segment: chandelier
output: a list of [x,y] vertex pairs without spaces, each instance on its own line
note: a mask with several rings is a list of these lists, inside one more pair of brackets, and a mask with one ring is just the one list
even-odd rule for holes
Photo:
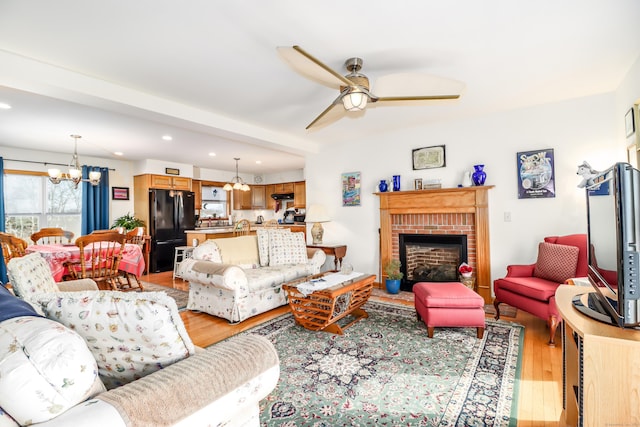
[[233,158],[236,162],[236,176],[233,177],[230,182],[224,185],[223,190],[228,191],[234,190],[249,191],[250,187],[239,177],[238,172],[238,162],[241,158]]
[[70,137],[74,138],[74,152],[69,167],[68,174],[63,174],[61,170],[56,168],[48,169],[49,180],[54,184],[58,184],[63,181],[72,181],[76,187],[81,182],[88,182],[95,186],[99,184],[101,176],[100,171],[93,171],[89,172],[89,179],[82,179],[82,172],[81,167],[79,164],[77,152],[77,140],[82,137],[79,135],[70,135]]

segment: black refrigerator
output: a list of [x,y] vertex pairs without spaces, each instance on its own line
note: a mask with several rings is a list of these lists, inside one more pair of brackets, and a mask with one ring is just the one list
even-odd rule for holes
[[187,245],[185,231],[195,229],[194,192],[152,189],[149,192],[149,223],[151,239],[150,266],[150,272],[156,272],[171,271],[174,266],[175,247]]

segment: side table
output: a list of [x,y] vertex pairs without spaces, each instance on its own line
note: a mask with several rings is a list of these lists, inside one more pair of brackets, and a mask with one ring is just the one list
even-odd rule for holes
[[335,270],[339,270],[338,265],[342,266],[342,261],[346,254],[347,246],[345,245],[324,245],[320,244],[316,245],[309,245],[308,243],[307,248],[314,248],[321,249],[325,254],[334,256],[334,262]]
[[190,246],[175,246],[174,267],[173,276],[174,280],[176,277],[181,278],[181,274],[179,272],[179,267],[182,261],[186,259],[191,257],[194,247]]

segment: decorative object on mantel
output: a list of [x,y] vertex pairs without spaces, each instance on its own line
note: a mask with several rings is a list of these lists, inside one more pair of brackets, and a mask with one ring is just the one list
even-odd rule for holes
[[576,173],[582,177],[582,181],[578,184],[577,188],[584,188],[588,186],[592,186],[594,183],[594,178],[598,176],[600,172],[594,169],[585,161],[583,161],[582,164],[578,165],[578,169]]
[[324,231],[321,223],[330,221],[330,218],[324,206],[319,204],[315,204],[310,206],[310,207],[306,212],[305,222],[314,224],[311,230],[314,245],[318,245],[322,244],[322,240]]
[[554,156],[553,149],[542,149],[538,150],[517,153],[518,173],[518,198],[551,198],[555,197],[555,189]]
[[414,179],[414,190],[422,190],[423,188],[423,180],[420,178],[416,178],[418,179]]
[[238,170],[238,162],[241,158],[234,158],[236,165],[236,175],[232,178],[230,182],[225,184],[223,188],[224,191],[230,191],[234,190],[249,191],[250,187],[239,177]]
[[473,270],[473,268],[465,262],[463,262],[458,268],[459,273],[464,277],[466,278],[471,277]]
[[391,259],[384,267],[384,271],[387,277],[385,281],[386,291],[391,294],[398,294],[403,276],[403,273],[400,271],[401,265],[400,261],[397,259]]
[[446,167],[445,145],[440,145],[438,146],[431,146],[412,150],[412,160],[413,170],[419,170],[424,169]]
[[486,178],[486,172],[483,171],[484,165],[480,164],[476,164],[478,165],[474,165],[474,171],[472,175],[472,178],[474,185],[479,186],[484,185]]
[[400,191],[401,186],[400,179],[400,175],[393,175],[393,191]]
[[353,172],[349,173],[342,173],[342,196],[343,206],[359,206],[361,202],[361,176],[360,172]]
[[379,191],[382,192],[387,192],[388,188],[388,182],[385,180],[380,180],[380,182],[378,186]]
[[463,177],[461,186],[464,187],[468,187],[472,186],[471,173],[472,172],[466,171],[463,173]]
[[95,186],[99,184],[101,177],[101,172],[97,171],[89,171],[89,179],[82,179],[82,170],[78,160],[77,147],[77,140],[83,137],[73,134],[69,136],[74,139],[74,151],[67,174],[63,174],[61,170],[56,168],[52,168],[48,169],[49,181],[54,184],[58,184],[63,181],[72,181],[76,187],[77,187],[80,182],[88,182]]

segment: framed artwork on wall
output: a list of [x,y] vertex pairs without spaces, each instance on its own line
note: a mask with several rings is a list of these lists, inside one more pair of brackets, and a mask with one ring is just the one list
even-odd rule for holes
[[129,188],[127,187],[112,187],[112,200],[129,200]]
[[412,150],[412,160],[413,170],[419,170],[424,169],[446,167],[446,158],[445,145],[435,146],[425,147]]
[[361,202],[361,176],[360,172],[352,172],[348,173],[343,173],[341,181],[342,181],[342,200],[343,206],[359,206]]
[[635,131],[634,112],[634,108],[630,108],[625,115],[625,125],[626,137],[630,137]]
[[518,198],[522,199],[529,198],[551,198],[555,197],[555,187],[554,156],[553,149],[543,149],[517,153],[518,193]]

